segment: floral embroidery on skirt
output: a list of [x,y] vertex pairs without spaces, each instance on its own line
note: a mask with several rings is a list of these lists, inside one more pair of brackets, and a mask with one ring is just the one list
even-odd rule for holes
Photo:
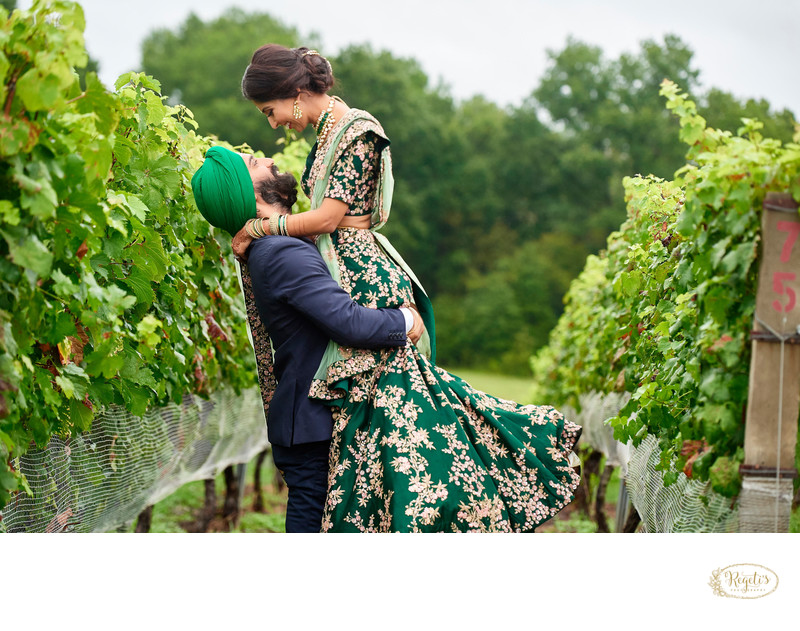
[[[328,493],[323,519],[323,532],[529,532],[569,504],[581,479],[568,462],[582,429],[550,407],[517,404],[477,391],[461,379],[431,364],[413,345],[379,351],[344,349],[345,359],[330,366],[326,382],[316,381],[311,394],[334,405],[334,430],[331,450]],[[343,286],[359,304],[375,308],[398,306],[412,302],[412,283],[406,274],[381,250],[370,230],[340,229],[333,236]]]
[[356,374],[344,403],[335,413],[327,500],[323,517],[323,532],[531,532],[571,502],[581,477],[569,466],[569,456],[582,430],[551,407],[524,406],[479,392],[460,379],[433,365],[412,346],[381,351],[376,373]]

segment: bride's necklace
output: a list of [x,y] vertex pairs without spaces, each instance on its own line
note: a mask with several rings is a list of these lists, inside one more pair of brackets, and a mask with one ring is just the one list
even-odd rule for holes
[[335,116],[331,115],[336,102],[336,97],[331,97],[326,110],[322,112],[316,124],[315,130],[317,135],[317,140],[318,146],[322,146],[328,137],[336,122]]

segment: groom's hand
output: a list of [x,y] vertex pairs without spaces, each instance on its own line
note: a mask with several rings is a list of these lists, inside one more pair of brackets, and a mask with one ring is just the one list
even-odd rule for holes
[[411,342],[416,345],[425,329],[421,316],[415,307],[411,306],[409,308],[412,314],[414,323],[407,335]]

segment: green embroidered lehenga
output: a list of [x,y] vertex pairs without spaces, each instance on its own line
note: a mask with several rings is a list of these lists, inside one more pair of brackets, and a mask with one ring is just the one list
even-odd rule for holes
[[322,530],[329,532],[529,532],[569,504],[580,481],[572,452],[582,430],[551,407],[521,405],[476,391],[463,380],[435,366],[435,336],[430,302],[413,274],[385,238],[376,231],[387,220],[392,188],[389,143],[379,123],[366,112],[351,109],[332,131],[325,145],[312,150],[302,183],[315,208],[328,196],[350,204],[349,215],[371,214],[373,229],[338,228],[332,235],[321,235],[317,244],[333,276],[358,304],[376,308],[415,304],[423,316],[428,334],[416,345],[378,351],[341,348],[331,342],[310,394],[332,406],[334,421],[328,491]]

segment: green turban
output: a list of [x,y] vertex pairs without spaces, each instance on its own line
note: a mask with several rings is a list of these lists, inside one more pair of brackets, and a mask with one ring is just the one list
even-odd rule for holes
[[252,179],[242,157],[236,153],[220,146],[213,146],[207,151],[204,162],[192,177],[191,183],[196,204],[201,213],[213,226],[224,229],[233,236],[242,228],[248,219],[257,217],[256,202]]

